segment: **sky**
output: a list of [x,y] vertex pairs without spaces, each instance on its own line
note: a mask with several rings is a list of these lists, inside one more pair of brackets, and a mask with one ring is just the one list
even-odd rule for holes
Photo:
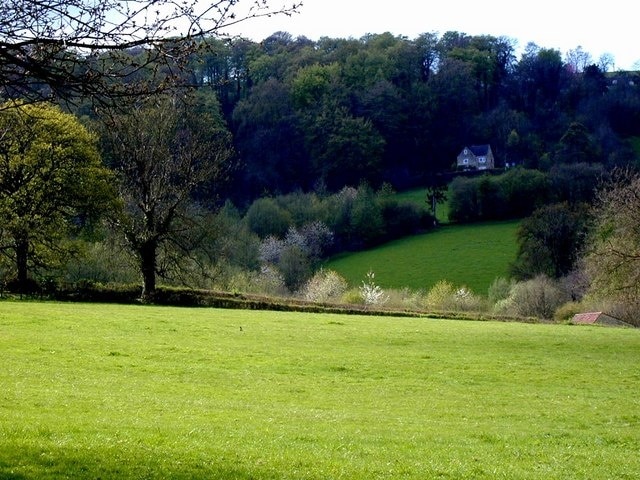
[[[259,41],[278,31],[286,31],[295,37],[303,35],[314,41],[321,37],[346,38],[359,38],[366,34],[389,32],[412,39],[425,32],[435,32],[441,35],[449,30],[474,35],[505,36],[516,40],[518,56],[530,41],[541,47],[560,50],[563,55],[579,46],[597,62],[600,56],[605,53],[613,55],[615,70],[626,70],[640,68],[640,3],[636,0],[608,0],[604,2],[589,2],[570,0],[537,0],[533,2],[494,0],[436,0],[302,0],[303,4],[298,14],[250,20],[241,23],[227,33]],[[271,0],[269,4],[276,8],[286,0]]]

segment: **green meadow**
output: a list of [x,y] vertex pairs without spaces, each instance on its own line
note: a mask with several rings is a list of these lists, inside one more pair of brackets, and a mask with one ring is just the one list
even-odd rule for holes
[[432,232],[400,239],[363,252],[349,253],[338,255],[326,263],[325,267],[337,271],[352,285],[359,285],[369,270],[375,273],[377,283],[386,288],[397,288],[408,287],[415,290],[427,290],[440,280],[447,280],[457,286],[465,286],[479,294],[486,294],[488,288],[496,277],[507,277],[510,263],[515,260],[517,251],[516,232],[520,221],[507,221],[465,225],[445,225]]
[[251,311],[2,301],[0,305],[0,478],[9,479],[374,479],[637,479],[640,466],[640,330],[559,325],[482,322]]

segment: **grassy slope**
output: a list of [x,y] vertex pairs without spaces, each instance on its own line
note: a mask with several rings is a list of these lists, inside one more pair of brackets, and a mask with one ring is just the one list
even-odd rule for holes
[[459,286],[464,285],[478,293],[485,294],[490,284],[497,276],[507,276],[509,263],[515,259],[517,248],[515,238],[518,221],[492,223],[443,226],[437,231],[398,240],[367,251],[341,255],[328,262],[326,267],[337,271],[353,285],[359,285],[369,270],[375,271],[376,280],[381,286],[389,288],[409,287],[413,289],[427,289],[440,280],[446,279]]
[[[430,209],[426,202],[426,189],[422,188],[404,191],[398,193],[394,196],[400,201],[405,202],[411,202],[430,212]],[[436,217],[440,223],[444,223],[448,222],[448,203],[447,201],[439,203],[436,208]]]
[[515,324],[131,306],[1,302],[0,307],[0,385],[0,479],[114,478],[257,479],[422,479],[426,478],[475,479],[636,479],[640,468],[640,331],[586,327]]

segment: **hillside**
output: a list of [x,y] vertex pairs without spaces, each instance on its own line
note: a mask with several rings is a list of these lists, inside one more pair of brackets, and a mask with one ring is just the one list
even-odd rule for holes
[[326,263],[326,268],[335,270],[345,277],[351,285],[359,285],[369,270],[375,272],[377,281],[382,287],[395,288],[427,289],[440,280],[447,280],[459,286],[465,285],[476,293],[485,294],[489,286],[496,277],[507,275],[509,263],[514,260],[517,251],[516,232],[519,221],[508,221],[466,225],[448,225],[440,227],[437,231],[401,239],[363,252],[340,254]]

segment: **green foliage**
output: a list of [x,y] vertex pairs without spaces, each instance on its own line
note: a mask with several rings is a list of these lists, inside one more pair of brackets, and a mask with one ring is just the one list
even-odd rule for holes
[[326,478],[419,480],[424,478],[533,479],[541,469],[558,479],[633,478],[640,469],[640,434],[635,423],[640,407],[634,400],[639,386],[640,336],[636,330],[546,325],[229,310],[136,306],[4,302],[0,314],[3,394],[0,398],[0,478],[112,478],[313,479]]
[[572,208],[567,204],[553,204],[541,208],[535,211],[532,216],[522,221],[518,230],[518,253],[517,258],[511,267],[512,274],[519,279],[529,279],[541,274],[554,278],[559,278],[566,275],[573,270],[583,247],[587,229],[587,212],[584,206]]
[[297,292],[311,276],[312,271],[309,257],[298,245],[287,245],[281,252],[277,265],[278,269],[282,275],[286,287],[292,292]]
[[259,199],[252,203],[245,216],[245,221],[247,222],[249,229],[263,239],[269,235],[284,236],[291,223],[291,218],[287,211],[280,207],[273,198],[266,197]]
[[505,173],[497,176],[465,177],[456,177],[451,183],[450,188],[449,217],[452,221],[461,222],[467,222],[483,220],[496,220],[514,218],[521,218],[529,215],[538,207],[547,203],[550,199],[549,182],[548,175],[542,172],[517,167],[509,170]]
[[128,252],[124,251],[112,237],[99,242],[84,242],[80,255],[70,261],[65,270],[65,281],[74,284],[81,282],[87,282],[105,284],[132,284],[140,278],[136,266]]
[[481,299],[475,294],[465,287],[456,287],[451,283],[445,280],[441,280],[434,285],[427,293],[424,300],[425,307],[429,310],[444,311],[480,311],[484,309]]
[[299,233],[310,234],[309,229],[316,225],[325,225],[333,234],[330,242],[323,240],[323,254],[348,249],[358,249],[382,243],[389,240],[413,234],[425,229],[433,228],[433,219],[425,210],[418,207],[411,201],[399,201],[394,194],[386,190],[374,191],[369,185],[363,184],[357,188],[346,187],[336,194],[296,193],[274,197],[265,197],[258,199],[251,204],[244,218],[250,229],[265,239],[271,236],[282,240],[293,229]]
[[450,310],[452,306],[453,300],[455,293],[455,287],[449,282],[445,280],[441,280],[436,283],[428,292],[425,299],[425,303],[427,308],[435,310]]
[[572,319],[574,315],[585,312],[584,307],[581,303],[572,301],[564,304],[558,307],[554,313],[554,320],[559,323],[568,322]]
[[9,103],[0,106],[0,224],[0,251],[9,258],[18,286],[25,285],[34,272],[62,266],[77,249],[73,239],[78,237],[84,227],[89,227],[96,222],[99,216],[114,206],[114,193],[111,173],[103,167],[97,147],[96,137],[87,131],[73,115],[64,113],[58,108],[47,104],[29,105]]
[[385,226],[382,211],[374,193],[367,185],[359,187],[351,212],[349,236],[352,244],[363,246],[371,246],[377,241],[385,235]]

